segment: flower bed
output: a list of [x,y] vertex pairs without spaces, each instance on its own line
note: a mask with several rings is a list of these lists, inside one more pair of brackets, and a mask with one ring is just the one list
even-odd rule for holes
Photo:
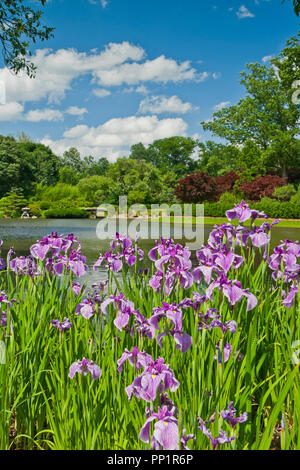
[[[192,269],[190,249],[168,239],[157,242],[148,255],[152,263],[152,270],[141,271],[138,266],[144,255],[137,242],[117,233],[110,251],[100,255],[94,266],[95,270],[104,264],[107,270],[107,281],[89,288],[76,280],[88,270],[79,240],[72,235],[63,236],[53,233],[32,246],[30,257],[16,257],[11,249],[6,260],[0,260],[0,346],[0,449],[150,449],[269,449],[276,430],[281,429],[280,448],[285,449],[300,449],[299,417],[300,411],[299,373],[296,343],[300,338],[298,307],[300,245],[287,239],[270,253],[271,225],[263,212],[252,210],[243,202],[226,212],[229,222],[215,227],[209,236],[208,243],[196,253],[200,265]],[[254,225],[259,216],[267,219],[261,226]],[[251,220],[251,227],[242,224]],[[240,225],[230,225],[236,219]]]

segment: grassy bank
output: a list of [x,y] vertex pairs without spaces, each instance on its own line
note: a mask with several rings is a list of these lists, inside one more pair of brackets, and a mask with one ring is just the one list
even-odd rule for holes
[[[185,217],[184,219],[185,223],[190,223],[196,225],[200,225],[204,223],[204,225],[219,225],[224,223],[228,223],[228,219],[226,217],[220,218],[222,217],[206,217],[200,219],[195,217]],[[300,228],[300,219],[281,219],[279,224],[275,227],[284,228]],[[182,217],[161,217],[156,219],[151,220],[156,220],[160,222],[170,222],[175,224],[182,223]],[[266,220],[264,219],[258,219],[255,224],[260,225]],[[244,224],[246,226],[250,226],[249,221]],[[237,222],[232,221],[232,225],[237,225]],[[276,219],[268,219],[269,223]]]

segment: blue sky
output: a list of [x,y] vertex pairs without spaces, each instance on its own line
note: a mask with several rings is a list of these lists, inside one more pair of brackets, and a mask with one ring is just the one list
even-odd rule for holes
[[38,67],[37,77],[33,81],[25,76],[15,76],[1,65],[0,78],[6,89],[6,103],[0,106],[0,134],[17,134],[23,131],[35,140],[47,144],[58,154],[75,145],[83,155],[105,156],[113,161],[119,156],[127,155],[131,145],[140,141],[147,145],[156,139],[177,135],[193,136],[205,141],[210,136],[204,132],[199,122],[210,119],[215,109],[237,102],[244,94],[243,88],[238,84],[239,74],[247,62],[263,62],[280,51],[288,38],[297,33],[299,24],[289,0],[284,5],[280,0],[71,0],[49,0],[45,8],[44,22],[56,28],[54,38],[46,43],[37,43],[33,58]]

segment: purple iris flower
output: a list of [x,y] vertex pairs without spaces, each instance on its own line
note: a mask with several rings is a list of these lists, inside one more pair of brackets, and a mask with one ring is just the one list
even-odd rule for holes
[[231,221],[235,219],[238,219],[239,223],[242,223],[251,218],[254,220],[255,218],[260,217],[267,217],[263,212],[259,212],[255,210],[251,210],[247,204],[242,200],[240,204],[239,205],[235,204],[235,206],[233,209],[226,211],[226,215],[229,221],[230,220]]
[[214,319],[210,324],[208,329],[216,328],[220,327],[224,335],[227,330],[230,331],[231,333],[235,333],[237,325],[235,321],[231,320],[226,322],[225,325],[218,319]]
[[[11,308],[12,304],[12,302],[15,302],[15,299],[9,300],[5,291],[0,291],[0,327],[6,327],[7,325],[7,310]],[[11,332],[13,331],[12,322],[11,323]],[[3,303],[4,305],[4,310],[3,307]]]
[[108,305],[112,303],[117,312],[117,316],[114,321],[115,326],[121,331],[125,327],[127,326],[129,322],[131,317],[137,312],[134,310],[134,306],[133,302],[129,301],[124,296],[122,292],[119,296],[112,295],[102,303],[101,308],[103,313],[107,315],[106,308],[107,310]]
[[178,415],[178,410],[176,409],[174,404],[172,400],[170,398],[169,400],[168,394],[167,392],[160,394],[160,404],[163,406],[167,406],[169,410],[169,411],[173,410],[177,410],[176,411]]
[[224,246],[225,241],[230,246],[232,246],[234,237],[235,237],[236,233],[236,228],[229,224],[224,223],[222,224],[214,227],[214,228],[211,232],[208,239],[208,244],[211,248],[220,249]]
[[248,413],[244,412],[240,417],[235,417],[237,410],[234,408],[232,400],[228,405],[228,410],[223,410],[221,411],[221,415],[224,421],[229,421],[230,425],[233,427],[235,427],[237,423],[243,423],[247,421],[248,417]]
[[173,371],[169,367],[169,365],[164,364],[164,359],[159,357],[156,361],[153,361],[146,367],[141,375],[134,379],[133,383],[125,389],[129,400],[131,400],[132,394],[136,396],[137,398],[142,399],[148,402],[155,400],[158,391],[161,393],[169,389],[173,392],[176,391],[180,384],[176,379]]
[[144,255],[143,251],[139,248],[133,245],[131,239],[122,234],[116,233],[115,237],[112,241],[110,245],[112,250],[116,251],[119,256],[124,259],[125,263],[130,267],[136,264],[137,258],[141,261]]
[[215,262],[221,270],[225,272],[226,273],[233,267],[234,269],[238,269],[244,261],[243,257],[235,254],[231,251],[226,252],[228,253],[220,252],[218,253],[216,257]]
[[147,443],[150,442],[150,426],[153,421],[155,422],[151,448],[157,450],[161,449],[166,450],[179,450],[179,437],[178,420],[175,416],[173,410],[170,411],[166,405],[161,408],[159,407],[157,413],[151,412],[141,430],[139,437],[142,441]]
[[67,266],[73,272],[75,276],[79,277],[85,274],[87,270],[86,259],[86,257],[80,253],[81,252],[75,250],[71,250],[69,257]]
[[117,232],[114,239],[111,241],[110,245],[112,249],[113,250],[114,250],[118,247],[125,249],[129,248],[132,246],[132,242],[130,238],[126,237],[126,235],[122,234],[120,234]]
[[207,297],[205,295],[201,295],[201,294],[197,292],[193,292],[193,298],[191,299],[184,299],[180,302],[178,306],[184,308],[192,307],[195,311],[196,312],[200,310],[201,305],[202,305],[207,301]]
[[114,272],[118,272],[122,269],[123,263],[122,265],[122,260],[120,259],[121,255],[117,254],[115,254],[111,251],[107,252],[103,255],[100,254],[99,258],[96,262],[93,267],[94,270],[101,266],[102,263],[105,259],[105,268]]
[[159,321],[163,318],[170,320],[171,327],[166,328],[162,333],[158,334],[156,339],[161,349],[162,347],[162,338],[168,334],[172,336],[176,344],[176,349],[180,349],[182,353],[186,352],[192,345],[192,337],[183,332],[182,327],[182,311],[175,303],[171,304],[165,303],[167,302],[162,302],[162,307],[158,307],[153,310],[152,315],[149,320],[149,324],[153,326],[157,330],[159,330]]
[[209,284],[211,283],[213,272],[220,273],[224,272],[226,274],[231,268],[238,269],[244,261],[243,257],[236,254],[231,250],[230,252],[225,244],[220,244],[217,248],[210,245],[207,245],[197,252],[197,257],[200,263],[200,266],[194,269],[193,274],[195,282],[201,282],[203,276],[206,283]]
[[226,432],[222,430],[220,430],[219,436],[215,438],[213,438],[211,433],[207,427],[202,423],[199,428],[200,428],[204,435],[205,434],[210,439],[212,446],[213,450],[216,450],[219,445],[229,443],[236,438],[234,436],[228,437]]
[[68,251],[74,249],[76,246],[76,251],[80,253],[81,247],[79,240],[72,234],[68,234],[67,236],[62,235],[58,236],[57,232],[53,232],[52,234],[44,237],[31,246],[30,251],[33,258],[42,260],[43,261],[45,260],[46,256],[51,254],[51,258],[57,258],[59,255],[66,256]]
[[187,445],[188,441],[192,439],[192,440],[196,441],[196,438],[194,434],[185,434],[187,429],[183,428],[182,433],[181,442],[181,446],[182,450],[190,450],[188,446]]
[[[284,299],[282,303],[285,307],[290,308],[294,305],[294,301],[299,289],[299,285],[292,285],[288,294]],[[283,293],[284,295],[284,292]]]
[[264,231],[264,227],[262,226],[260,227],[254,227],[253,231],[254,232],[250,234],[250,238],[253,246],[260,248],[265,246],[269,244],[270,240],[270,236],[266,233]]
[[78,373],[85,376],[90,373],[94,381],[96,379],[102,376],[102,371],[98,365],[94,364],[94,362],[84,358],[80,361],[78,361],[74,362],[70,367],[69,374],[69,376],[72,380],[77,372]]
[[149,322],[140,312],[136,311],[135,314],[135,322],[132,329],[132,337],[134,333],[134,331],[136,331],[142,336],[146,336],[151,340],[154,338],[155,334],[155,327],[149,323]]
[[121,357],[117,362],[118,366],[117,371],[122,372],[124,362],[128,360],[131,365],[132,366],[136,368],[136,370],[140,370],[142,368],[146,368],[153,361],[152,357],[148,354],[144,352],[139,351],[138,347],[134,347],[131,352],[130,350],[126,349],[125,350]]
[[81,315],[88,320],[89,319],[94,315],[95,311],[95,306],[93,302],[89,299],[84,299],[83,301],[76,306],[75,313],[77,315]]
[[51,249],[51,245],[42,241],[35,244],[30,247],[30,252],[33,258],[40,259],[43,261],[45,258],[47,254]]
[[7,311],[1,311],[0,314],[0,327],[7,327]]
[[34,261],[31,256],[26,257],[22,256],[10,260],[9,265],[10,269],[16,273],[18,275],[26,275],[33,278],[40,275],[41,274],[40,269],[37,269],[37,267]]
[[6,265],[5,262],[3,258],[0,258],[0,271],[1,271],[6,269]]
[[104,255],[100,254],[98,259],[92,268],[95,270],[105,261],[105,268],[114,272],[118,272],[122,269],[123,265],[123,260],[130,267],[136,263],[137,259],[142,260],[144,255],[143,251],[135,245],[133,246],[131,239],[122,234],[116,233],[115,237],[110,244],[112,249],[111,251],[105,253]]
[[69,330],[73,325],[68,318],[65,318],[62,322],[56,319],[51,321],[51,323],[55,328],[60,329],[61,333],[62,332]]
[[[218,360],[218,364],[221,365],[223,364],[223,360],[224,358],[224,363],[228,362],[232,352],[232,346],[227,342],[224,343],[223,350],[223,359],[222,356],[222,351],[220,345],[220,341],[218,341],[218,343],[216,345],[217,352],[217,356],[214,358]],[[238,353],[240,352],[237,350],[236,350],[234,355],[240,360],[243,358],[243,355]]]
[[76,283],[73,282],[72,285],[72,290],[75,294],[77,296],[80,294],[82,286],[80,284]]
[[231,306],[233,306],[243,298],[241,297],[247,297],[247,311],[249,311],[256,307],[257,303],[257,299],[254,294],[250,293],[248,289],[243,289],[240,282],[236,280],[229,280],[225,275],[221,274],[216,281],[214,281],[207,287],[206,294],[209,299],[213,301],[212,296],[213,290],[217,288],[217,289],[222,291],[224,295],[228,298]]
[[169,319],[176,329],[182,330],[182,312],[176,303],[169,304],[163,301],[161,307],[157,307],[152,311],[152,315],[149,320],[149,323],[154,326],[158,331],[159,329],[158,322],[163,318]]
[[168,334],[169,334],[173,337],[176,344],[176,349],[178,349],[183,353],[184,353],[192,346],[193,342],[193,341],[192,337],[181,330],[176,330],[175,329],[171,330],[165,331],[157,336],[157,341],[160,347],[162,348],[162,342],[161,344],[162,337]]
[[[148,257],[155,262],[156,271],[148,283],[157,293],[163,285],[165,296],[169,296],[175,284],[175,280],[178,279],[181,288],[188,289],[193,285],[193,275],[188,271],[192,268],[192,264],[190,259],[191,253],[189,249],[179,244],[175,244],[172,239],[165,240],[162,238],[160,243],[156,242],[156,246],[150,250]],[[157,259],[157,254],[160,257]]]

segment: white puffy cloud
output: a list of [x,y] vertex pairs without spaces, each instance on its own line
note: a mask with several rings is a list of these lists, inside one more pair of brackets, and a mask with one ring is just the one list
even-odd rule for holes
[[213,110],[216,111],[220,110],[227,106],[231,104],[231,102],[229,101],[225,101],[221,102],[213,107]]
[[139,108],[139,113],[144,114],[148,113],[158,114],[165,113],[184,114],[197,108],[192,105],[191,103],[187,102],[186,103],[182,102],[180,98],[175,95],[169,97],[163,96],[154,96],[148,97],[141,101]]
[[149,93],[148,88],[143,85],[138,86],[135,90],[136,94],[137,93],[145,94],[145,95]]
[[58,140],[53,140],[46,136],[41,142],[51,147],[54,152],[61,154],[70,147],[76,147],[84,155],[92,154],[96,157],[107,156],[112,162],[119,156],[128,154],[129,147],[137,142],[141,142],[146,145],[151,144],[154,140],[177,135],[186,135],[187,125],[185,121],[181,118],[172,118],[159,120],[157,116],[147,116],[141,117],[131,116],[129,117],[112,119],[97,127],[89,127],[86,125],[79,125],[67,130],[63,135],[62,139]]
[[24,109],[23,105],[19,103],[15,102],[11,102],[4,104],[0,105],[0,121],[6,121],[17,120],[21,118],[22,117],[22,113]]
[[86,108],[80,108],[76,106],[70,106],[65,112],[68,114],[75,116],[81,116],[88,112]]
[[49,103],[58,102],[64,98],[67,91],[71,89],[72,81],[82,76],[90,75],[93,83],[101,87],[119,86],[123,84],[132,85],[140,85],[147,82],[165,83],[170,82],[181,82],[186,80],[203,81],[208,77],[208,72],[198,73],[196,69],[192,68],[189,61],[179,62],[162,55],[152,60],[145,60],[145,49],[125,41],[121,43],[109,43],[101,52],[79,52],[74,49],[61,49],[54,51],[47,49],[41,49],[36,51],[35,55],[31,58],[37,67],[36,79],[31,79],[25,74],[14,75],[6,68],[0,69],[0,81],[4,81],[6,88],[7,102],[36,102],[42,99],[47,99]]
[[21,118],[23,119],[31,122],[50,121],[62,121],[64,118],[63,114],[61,111],[52,109],[46,109],[38,110],[40,109],[36,109],[34,110],[30,110],[26,115]]
[[129,87],[122,89],[123,93],[138,93],[146,95],[150,92],[149,91],[144,85],[139,85],[141,86],[133,87]]
[[98,89],[93,89],[93,94],[98,97],[101,98],[106,97],[112,94],[111,93],[110,91],[105,89],[97,88]]
[[203,74],[205,74],[205,79],[207,73],[197,74],[196,70],[190,66],[190,61],[185,61],[178,64],[174,59],[168,59],[163,55],[153,60],[148,60],[141,63],[134,62],[117,65],[109,69],[95,70],[94,75],[99,84],[103,86],[119,86],[123,84],[132,85],[136,85],[142,82],[153,82],[160,83],[174,82],[174,83],[188,80],[203,81]]
[[236,13],[239,19],[250,18],[252,18],[256,16],[248,10],[245,6],[246,5],[242,5]]

